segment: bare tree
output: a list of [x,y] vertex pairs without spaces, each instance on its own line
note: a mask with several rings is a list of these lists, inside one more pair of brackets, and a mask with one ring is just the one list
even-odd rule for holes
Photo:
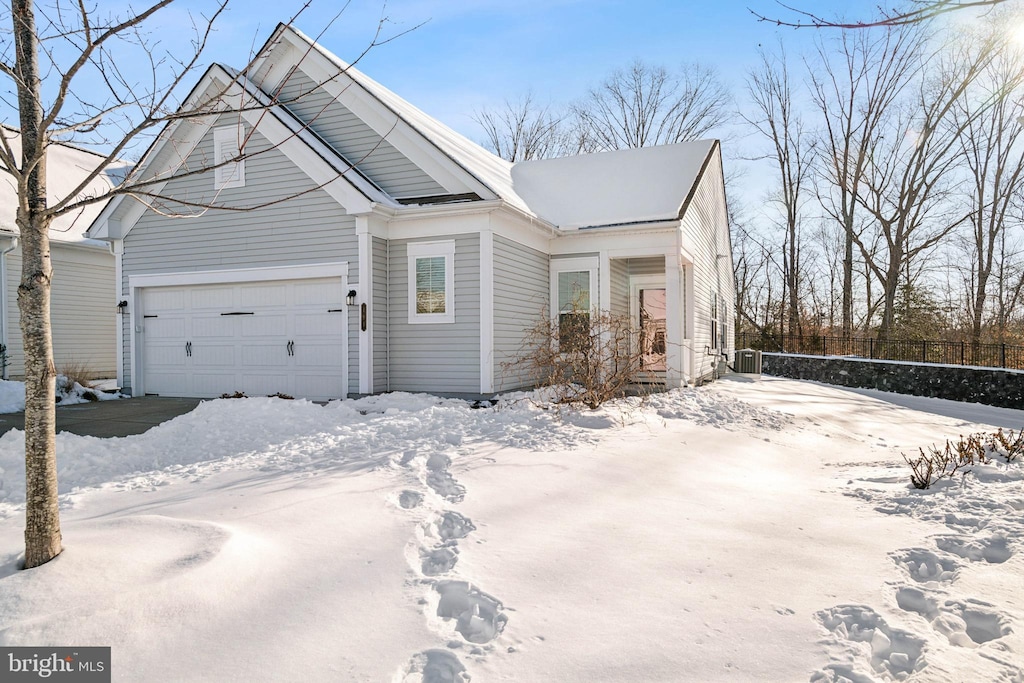
[[1024,188],[1024,155],[1021,142],[1023,107],[1020,101],[1024,63],[1019,53],[1003,49],[983,79],[979,79],[977,89],[962,100],[954,111],[954,119],[964,121],[959,141],[969,174],[969,208],[968,219],[973,266],[968,281],[969,291],[970,335],[973,345],[980,342],[990,292],[989,286],[1012,219],[1011,214],[1014,204]]
[[747,75],[747,88],[752,104],[752,112],[741,116],[768,142],[769,151],[760,158],[768,160],[774,166],[784,238],[782,267],[785,289],[787,329],[790,334],[799,334],[801,322],[801,213],[810,170],[804,124],[795,103],[785,52],[780,43],[778,55],[760,50],[761,64]]
[[[967,91],[992,60],[994,47],[991,41],[981,41],[975,44],[946,48],[927,58],[934,70],[922,83],[913,100],[888,122],[883,135],[873,142],[858,199],[872,219],[872,231],[858,235],[856,240],[868,267],[881,283],[882,311],[879,334],[887,337],[893,330],[896,298],[901,282],[911,283],[904,274],[909,271],[911,262],[929,253],[966,219],[965,215],[956,213],[950,205],[951,185],[959,158],[959,139],[971,119],[953,117]],[[882,248],[876,256],[868,252],[868,244],[880,243]],[[972,116],[979,116],[985,109],[979,109]]]
[[665,67],[652,65],[636,60],[625,69],[617,70],[572,106],[573,124],[578,133],[580,152],[589,152],[660,145],[700,139],[727,120],[730,99],[727,89],[722,85],[713,69],[697,63],[685,65],[676,73],[669,72]]
[[577,150],[569,143],[570,135],[564,125],[564,115],[557,112],[549,106],[538,104],[530,92],[516,100],[505,100],[502,106],[496,109],[482,109],[475,112],[472,118],[483,127],[487,140],[485,144],[497,155],[511,162],[557,157],[572,153]]
[[1001,4],[1008,0],[916,0],[909,9],[885,9],[879,6],[879,15],[874,19],[847,21],[826,18],[819,14],[796,8],[781,2],[776,3],[799,18],[789,20],[777,18],[771,18],[752,9],[747,8],[759,21],[772,23],[778,26],[797,28],[830,28],[859,29],[883,26],[902,26],[926,22],[945,14],[966,9],[985,9]]
[[[194,17],[194,31],[185,50],[178,45],[164,49],[146,30],[174,0],[157,0],[143,10],[110,16],[81,2],[58,0],[41,7],[30,0],[11,0],[10,28],[0,32],[0,73],[9,81],[9,91],[16,94],[20,128],[20,152],[9,136],[0,134],[0,170],[13,178],[19,196],[16,217],[23,251],[23,266],[18,299],[24,345],[26,385],[25,430],[26,488],[25,568],[41,565],[61,552],[55,449],[55,378],[50,321],[50,287],[53,274],[49,256],[49,227],[55,218],[120,194],[130,195],[152,209],[179,216],[216,209],[249,211],[290,198],[274,196],[259,204],[233,208],[215,196],[193,202],[160,194],[169,174],[144,174],[141,163],[108,192],[88,191],[90,184],[132,149],[150,141],[159,129],[166,135],[178,125],[195,125],[221,115],[270,111],[276,100],[249,83],[247,75],[259,54],[237,73],[218,68],[223,78],[204,93],[192,93],[179,102],[179,90],[196,71],[214,23],[227,6],[227,0],[212,0],[207,15]],[[79,185],[64,196],[48,199],[46,180],[47,147],[65,141],[100,145],[106,155],[85,173]],[[279,147],[281,143],[251,153],[247,138],[238,140],[237,150],[219,162],[207,158],[197,165],[172,164],[174,177],[210,173]],[[144,64],[149,78],[138,79],[128,75],[137,63]],[[393,38],[381,39],[382,18],[369,49]]]
[[853,330],[854,308],[853,282],[854,272],[854,240],[859,218],[857,200],[863,176],[870,159],[870,152],[882,130],[887,116],[907,86],[919,74],[923,35],[918,29],[886,28],[881,34],[843,31],[834,41],[817,43],[817,63],[808,64],[813,100],[821,115],[822,126],[817,158],[818,195],[825,213],[840,226],[843,234],[841,328],[843,336],[850,336]]

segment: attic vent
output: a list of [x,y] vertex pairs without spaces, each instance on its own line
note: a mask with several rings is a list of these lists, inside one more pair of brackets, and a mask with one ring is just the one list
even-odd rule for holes
[[241,156],[241,145],[244,139],[245,131],[243,125],[218,127],[214,129],[215,162],[216,166],[214,183],[217,190],[245,186],[245,163],[244,159],[229,163],[231,159]]
[[466,193],[464,194],[438,195],[431,196],[411,197],[395,198],[401,205],[429,205],[470,202],[483,199],[475,193]]

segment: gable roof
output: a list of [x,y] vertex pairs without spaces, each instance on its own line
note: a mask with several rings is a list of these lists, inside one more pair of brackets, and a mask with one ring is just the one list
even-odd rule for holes
[[[105,156],[64,143],[52,142],[47,146],[47,185],[48,203],[52,205],[69,194],[104,160]],[[51,224],[49,234],[51,241],[107,246],[101,242],[88,239],[85,234],[91,223],[102,212],[106,201],[91,204],[74,211],[56,217]],[[18,202],[16,179],[8,174],[0,176],[0,231],[17,234],[16,215]],[[124,169],[113,167],[98,175],[79,196],[83,198],[98,196],[112,188],[115,183],[113,177]],[[0,131],[7,139],[15,155],[21,157],[21,136],[18,130],[2,125]]]
[[562,229],[572,229],[674,220],[679,218],[684,205],[700,178],[707,161],[717,144],[714,140],[698,141],[635,149],[628,149],[559,158],[520,162],[512,168],[514,188],[536,214]]

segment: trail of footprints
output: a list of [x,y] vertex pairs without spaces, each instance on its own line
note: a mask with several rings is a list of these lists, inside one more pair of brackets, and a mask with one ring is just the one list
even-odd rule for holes
[[[915,547],[890,552],[890,557],[915,584],[895,585],[895,601],[900,610],[926,619],[932,629],[946,638],[952,646],[974,649],[1012,633],[1010,618],[991,604],[970,598],[958,599],[950,596],[948,589],[968,563],[983,562],[994,564],[1006,562],[1013,554],[1005,535],[993,534],[979,538],[963,535],[946,535],[934,537],[935,549]],[[863,605],[841,605],[818,612],[816,616],[825,628],[841,640],[870,643],[870,668],[888,678],[899,680],[928,666],[923,651],[927,640],[916,634],[892,627],[871,608]],[[827,667],[828,675],[812,677],[812,681],[859,680],[857,673],[840,664],[834,663]],[[1015,668],[1007,672],[1013,680],[1024,673]]]
[[[413,569],[423,577],[419,583],[430,587],[429,597],[421,599],[421,603],[434,609],[436,616],[453,625],[455,631],[463,640],[448,640],[448,649],[431,649],[415,654],[395,679],[403,683],[469,683],[470,677],[464,665],[452,650],[462,648],[465,643],[470,644],[470,655],[481,655],[491,648],[490,643],[501,634],[508,620],[500,600],[466,581],[451,577],[459,559],[459,543],[477,529],[471,520],[454,510],[435,510],[421,525],[415,560],[410,559]],[[466,492],[450,473],[451,458],[443,453],[422,454],[416,451],[406,451],[396,463],[405,468],[418,468],[421,481],[432,492],[449,503],[462,502]],[[432,497],[407,488],[397,494],[397,505],[406,510],[418,509]]]

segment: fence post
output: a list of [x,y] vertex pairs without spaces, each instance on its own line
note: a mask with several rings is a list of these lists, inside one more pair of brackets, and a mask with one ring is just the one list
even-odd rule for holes
[[1006,344],[1004,341],[1001,345],[1000,363],[1000,367],[1005,368],[1006,366]]
[[927,341],[922,341],[922,363],[927,362]]
[[825,335],[822,335],[822,355],[825,356],[827,355],[827,350],[826,346],[827,338]]
[[869,359],[873,359],[874,355],[873,352],[874,340],[873,338],[869,338]]
[[965,342],[961,341],[961,363],[960,363],[962,366],[965,365]]

